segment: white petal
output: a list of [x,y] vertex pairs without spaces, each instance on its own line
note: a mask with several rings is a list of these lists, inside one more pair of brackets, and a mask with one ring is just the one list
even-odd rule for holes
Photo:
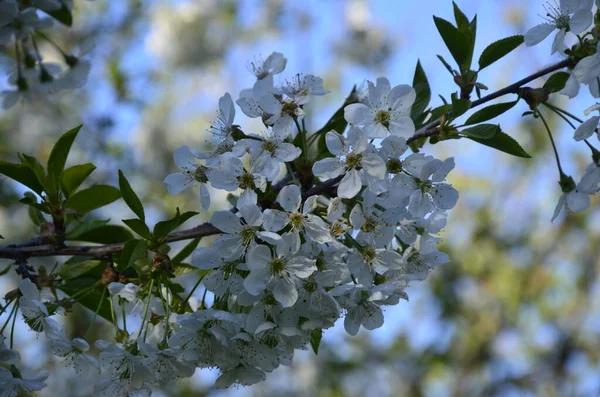
[[574,34],[579,34],[586,30],[593,22],[593,15],[591,9],[581,8],[574,13],[571,17],[569,23],[570,31]]
[[574,140],[579,141],[589,138],[593,134],[595,130],[598,126],[600,120],[600,116],[594,116],[587,120],[578,127],[574,132]]
[[210,221],[213,226],[222,231],[226,233],[239,233],[241,229],[240,219],[234,214],[230,211],[217,211],[213,213]]
[[275,298],[284,308],[293,306],[296,302],[298,298],[298,292],[294,283],[290,278],[286,277],[280,277],[275,280],[273,291],[273,295]]
[[252,270],[248,276],[244,280],[243,284],[246,291],[252,295],[260,295],[265,289],[268,283],[270,277],[269,270],[265,268],[258,270]]
[[339,134],[333,130],[328,132],[327,132],[325,137],[326,143],[327,149],[328,147],[329,152],[337,156],[341,154],[345,149],[345,142],[343,137]]
[[388,79],[384,77],[378,77],[375,87],[372,83],[369,86],[369,101],[370,105],[374,108],[379,107],[386,104],[384,102],[391,89],[391,86]]
[[554,213],[551,219],[551,223],[552,222],[555,220],[562,210],[562,208],[565,206],[566,200],[564,192],[560,197],[555,208]]
[[257,245],[248,252],[247,259],[247,265],[250,270],[259,270],[265,268],[271,260],[271,250],[268,246],[264,245]]
[[383,160],[377,155],[373,153],[364,153],[361,161],[361,165],[368,174],[376,178],[381,179],[385,177],[386,173],[386,166]]
[[354,336],[358,333],[360,327],[361,319],[358,313],[359,311],[357,307],[348,311],[345,317],[344,322],[344,326],[346,331],[349,335]]
[[231,95],[228,93],[224,93],[226,94],[219,99],[219,109],[221,116],[222,114],[223,120],[230,127],[233,123],[235,115],[235,109],[233,101]]
[[192,264],[196,267],[203,270],[212,269],[218,266],[221,262],[221,257],[217,251],[213,248],[207,247],[199,247],[193,251],[192,256]]
[[581,192],[577,191],[573,191],[566,194],[566,203],[569,210],[575,213],[579,213],[587,209],[590,205],[590,198],[588,194]]
[[277,199],[281,206],[288,212],[298,212],[301,204],[301,192],[300,188],[296,185],[288,185],[281,189],[280,193],[278,195]]
[[439,209],[446,210],[450,210],[455,206],[459,196],[458,191],[451,186],[447,184],[438,184],[434,187],[434,191],[430,193],[435,206]]
[[195,171],[196,165],[196,158],[188,146],[182,146],[175,150],[173,157],[176,164],[181,170]]
[[547,23],[543,23],[535,26],[528,31],[525,35],[525,44],[528,46],[532,46],[537,44],[544,40],[556,27],[555,25]]
[[575,68],[574,67],[573,73],[579,82],[585,84],[589,84],[595,80],[600,74],[600,53],[592,56],[587,57],[579,61]]
[[416,92],[411,86],[407,85],[398,85],[393,88],[390,92],[388,96],[388,103],[391,108],[396,112],[403,113],[408,111],[412,106],[416,98]]
[[263,214],[263,226],[265,230],[272,232],[276,232],[280,230],[284,227],[289,223],[289,216],[287,213],[277,210],[266,209]]
[[314,163],[313,167],[313,171],[314,175],[320,178],[325,178],[329,179],[337,177],[342,174],[345,170],[346,166],[342,163],[336,158],[325,158]]
[[570,98],[574,98],[578,94],[580,86],[579,82],[578,82],[573,73],[571,73],[569,78],[565,86],[559,93],[560,94],[568,96]]
[[367,149],[368,145],[367,137],[364,132],[360,128],[355,126],[351,126],[348,132],[348,138],[346,143],[352,146],[353,153],[359,153],[363,152]]
[[362,320],[362,324],[366,330],[372,330],[381,327],[384,323],[384,319],[383,314],[380,307],[374,305],[369,305],[364,309],[366,312]]
[[368,138],[373,139],[384,138],[388,136],[389,130],[380,123],[379,122],[375,122],[366,126],[365,125],[364,130]]
[[557,32],[553,41],[552,47],[551,54],[558,52],[562,53],[566,48],[565,41],[566,32],[563,28]]
[[169,175],[165,178],[163,182],[166,186],[169,193],[173,195],[177,195],[187,188],[193,181],[189,176],[181,173],[174,173]]
[[346,120],[351,124],[360,125],[364,125],[372,123],[374,119],[370,109],[365,105],[361,103],[357,103],[348,105],[344,109],[344,116]]
[[340,183],[338,187],[338,197],[343,198],[352,198],[356,196],[360,192],[362,185],[359,171],[353,169],[353,170],[348,171]]
[[391,120],[389,127],[390,134],[401,137],[408,138],[414,134],[415,130],[414,123],[410,117],[400,117]]
[[275,151],[275,157],[283,162],[289,162],[294,160],[300,156],[302,152],[302,150],[292,144],[288,143],[280,143]]
[[200,192],[201,206],[203,210],[204,211],[208,211],[208,210],[210,206],[210,194],[206,184],[202,183],[200,185]]

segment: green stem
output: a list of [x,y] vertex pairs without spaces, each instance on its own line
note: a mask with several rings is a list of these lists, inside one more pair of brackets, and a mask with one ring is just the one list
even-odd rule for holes
[[203,276],[199,278],[199,279],[196,283],[192,289],[186,297],[182,302],[181,305],[181,309],[184,310],[185,306],[197,288],[205,276]]
[[[144,331],[143,340],[143,342],[145,342],[147,333],[147,326],[146,321],[149,308],[150,301],[152,296],[152,291],[154,280],[151,280],[150,286],[148,292],[148,296],[145,309],[144,315],[140,329],[140,331],[143,327]],[[146,324],[145,329],[144,327]]]
[[208,290],[205,288],[202,299],[200,307],[201,309],[205,309],[205,300]]
[[563,109],[559,107],[552,105],[547,102],[543,102],[544,105],[553,110],[556,112],[558,112],[562,113],[567,116],[580,123],[581,123],[585,122],[581,119]]
[[15,299],[14,298],[10,300],[1,308],[0,309],[0,315],[4,314],[4,313]]
[[553,148],[557,164],[561,179],[562,179],[562,177],[566,175],[563,171],[560,161],[559,155],[556,146],[550,129],[545,119],[539,110],[536,110],[536,114],[539,116],[543,123],[545,127],[549,137],[551,144]]
[[306,134],[301,127],[296,117],[294,117],[294,121],[297,128],[298,132],[301,136],[302,147],[303,155],[306,160],[308,160],[307,144],[306,135]]
[[[14,343],[14,334],[15,324],[17,316],[15,312],[15,315],[13,316],[11,328],[10,345],[10,349],[13,349]],[[18,301],[17,304],[14,306],[18,306]]]
[[87,339],[87,337],[95,323],[98,313],[102,305],[104,299],[106,295],[107,288],[106,286],[103,290],[102,296],[99,302],[96,310],[94,313],[93,317],[87,330],[85,334],[84,339]]
[[122,303],[123,299],[121,298],[119,298],[119,303],[121,308],[123,325],[123,331],[127,332],[126,315],[124,303]]
[[17,300],[12,309],[8,317],[6,322],[0,330],[0,335],[3,335],[4,331],[9,323],[11,318],[12,318],[13,314],[16,316],[15,312],[19,305]]
[[556,114],[566,122],[574,129],[576,129],[576,126],[562,113],[555,107],[546,103],[547,102],[544,102],[541,104],[545,106]]
[[113,325],[114,325],[116,334],[118,334],[119,329],[118,328],[116,317],[116,315],[114,307],[113,299],[112,296],[109,300],[111,309],[111,314]]

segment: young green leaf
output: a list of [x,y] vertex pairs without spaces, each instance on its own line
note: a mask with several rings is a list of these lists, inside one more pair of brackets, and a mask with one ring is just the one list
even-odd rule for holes
[[481,139],[485,140],[493,138],[496,134],[500,132],[500,126],[492,124],[479,124],[479,125],[465,129],[463,129],[460,133],[470,138],[474,138]]
[[131,210],[137,215],[139,219],[145,222],[145,215],[143,206],[139,198],[131,187],[131,186],[121,170],[119,170],[119,185],[122,196],[124,200]]
[[498,131],[493,138],[489,139],[481,139],[469,137],[470,139],[483,145],[488,146],[501,151],[518,157],[527,158],[531,158],[531,156],[522,148],[518,142],[508,135],[502,131]]
[[62,135],[55,144],[50,154],[47,165],[47,170],[49,182],[55,188],[59,186],[59,181],[72,145],[82,125],[79,125]]
[[33,206],[29,206],[28,209],[28,214],[30,219],[33,223],[33,224],[37,226],[41,226],[47,222],[47,221],[43,216],[42,212],[38,209]]
[[469,29],[469,21],[465,14],[461,11],[457,4],[453,1],[453,8],[455,19],[457,26],[460,31],[468,31]]
[[121,256],[121,268],[123,269],[134,266],[136,261],[143,258],[146,258],[147,254],[148,246],[147,242],[144,240],[140,240],[134,239],[126,242],[123,249]]
[[61,188],[66,197],[69,197],[87,178],[96,168],[94,164],[88,163],[82,164],[73,166],[66,169],[62,172],[60,179],[61,184]]
[[91,260],[86,257],[74,257],[64,264],[59,270],[58,274],[62,279],[67,280],[73,279],[81,276],[88,272],[93,270],[99,266],[105,266],[101,260]]
[[495,62],[511,52],[518,47],[524,42],[524,36],[520,35],[516,35],[499,40],[489,45],[482,53],[479,59],[479,70],[481,70]]
[[132,218],[134,219],[126,219],[122,220],[125,224],[135,232],[142,237],[146,239],[151,239],[151,233],[149,228],[146,224],[146,223],[136,218]]
[[179,214],[179,208],[177,208],[176,215],[172,219],[158,222],[154,227],[154,237],[158,239],[165,236],[178,227],[186,221],[199,213],[190,211]]
[[[97,315],[112,323],[112,316],[110,300],[110,295],[107,293],[103,294],[103,290],[95,287],[100,276],[93,277],[89,277],[88,273],[92,273],[97,269],[101,270],[105,267],[98,266],[90,271],[83,276],[70,279],[56,287],[69,296],[75,296],[75,301],[93,312],[99,311]],[[90,289],[90,292],[80,293],[83,290],[87,290]]]
[[106,221],[94,220],[90,222],[85,222],[67,234],[66,238],[67,240],[88,242],[102,244],[106,244],[121,243],[133,239],[133,236],[131,232],[122,226],[105,224]]
[[413,80],[413,87],[416,92],[416,98],[411,108],[410,115],[414,122],[422,114],[429,104],[431,97],[431,91],[429,83],[426,75],[419,60],[418,60],[415,70]]
[[449,22],[441,18],[434,16],[434,22],[446,46],[461,70],[469,70],[472,56],[472,49],[470,49],[472,39],[459,30]]
[[499,103],[488,106],[476,112],[469,117],[465,123],[465,125],[471,125],[480,123],[486,121],[490,120],[504,113],[513,107],[518,103],[518,98],[516,101],[510,102]]
[[319,348],[322,338],[323,330],[319,328],[318,328],[311,331],[310,338],[310,343],[313,350],[316,355],[318,355],[318,352]]
[[121,197],[120,191],[115,187],[107,185],[94,185],[89,188],[77,192],[68,198],[65,203],[65,208],[69,208],[74,210],[79,213],[83,214],[111,203]]
[[452,96],[452,116],[453,118],[457,118],[468,111],[470,108],[471,104],[470,100],[466,99],[459,99],[454,93]]
[[0,159],[0,173],[24,185],[29,188],[35,192],[40,196],[44,190],[43,186],[41,182],[36,174],[29,166],[22,164],[18,164],[2,161]]
[[570,74],[566,72],[558,72],[549,77],[543,87],[549,91],[549,92],[553,93],[561,91],[565,87],[568,80],[570,76]]
[[30,168],[35,174],[38,180],[44,188],[44,190],[48,190],[46,174],[45,170],[41,164],[36,158],[23,153],[18,153],[18,156],[22,164]]

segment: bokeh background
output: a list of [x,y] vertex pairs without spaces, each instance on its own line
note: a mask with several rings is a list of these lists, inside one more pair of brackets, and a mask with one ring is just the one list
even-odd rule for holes
[[[160,396],[518,396],[600,396],[600,284],[597,279],[600,236],[600,212],[597,199],[584,215],[561,216],[553,223],[549,222],[559,196],[558,175],[542,124],[521,115],[528,107],[521,103],[499,119],[505,131],[515,137],[534,158],[528,160],[512,157],[464,140],[444,142],[424,149],[441,157],[455,156],[457,166],[449,178],[461,194],[458,206],[451,212],[442,247],[453,261],[437,269],[427,281],[409,287],[410,301],[386,309],[384,327],[349,338],[341,324],[325,332],[318,357],[310,351],[297,353],[294,365],[274,371],[263,384],[218,392],[211,387],[218,373],[199,369],[194,377],[156,393]],[[116,184],[116,169],[123,168],[150,211],[150,223],[172,214],[177,205],[183,210],[200,210],[197,191],[169,197],[161,179],[175,170],[171,154],[181,144],[201,149],[209,136],[205,131],[216,114],[218,98],[227,90],[236,98],[240,90],[251,86],[254,78],[246,69],[248,62],[277,50],[288,58],[288,67],[275,81],[282,81],[299,72],[321,76],[331,94],[315,99],[308,110],[307,126],[318,130],[354,86],[384,75],[394,84],[411,83],[415,64],[419,58],[433,88],[433,104],[441,104],[436,94],[447,96],[454,90],[450,76],[435,54],[451,59],[435,29],[432,14],[453,20],[450,0],[304,0],[96,1],[76,1],[74,29],[55,27],[50,36],[70,50],[89,38],[97,43],[89,58],[94,64],[86,87],[75,92],[66,92],[46,102],[22,104],[0,114],[0,159],[15,160],[17,150],[45,160],[57,136],[82,122],[84,126],[69,160],[73,163],[93,161],[98,167],[91,182]],[[478,14],[476,57],[490,42],[519,33],[540,22],[544,12],[542,0],[457,0],[468,17]],[[58,371],[42,395],[87,396],[91,392],[77,383],[73,372],[55,361],[42,340],[23,324],[17,325],[16,343],[26,363],[33,367],[51,367]],[[522,47],[480,74],[480,79],[494,91],[551,63],[550,39],[535,48]],[[27,219],[27,208],[16,201],[24,191],[16,184],[0,178],[0,232],[9,242],[23,241],[37,232]],[[574,144],[570,127],[548,113],[565,169],[578,181],[591,158],[584,144]],[[553,101],[583,118],[583,110],[595,102],[586,91],[573,101],[555,97]],[[92,317],[87,311],[75,309],[75,315],[64,320],[73,336],[84,334]],[[121,202],[96,215],[117,222],[129,214]],[[18,279],[13,274],[0,279],[1,294],[16,287]],[[237,122],[247,130],[261,127],[238,111]],[[94,328],[98,338],[111,330],[107,324]],[[50,48],[42,48],[47,59],[59,58]],[[196,280],[189,275],[181,280],[189,289]],[[216,195],[210,211],[222,208]],[[52,260],[37,260],[33,265],[54,264]],[[7,70],[11,63],[4,57],[2,67]],[[6,88],[4,78],[0,78],[0,90]]]

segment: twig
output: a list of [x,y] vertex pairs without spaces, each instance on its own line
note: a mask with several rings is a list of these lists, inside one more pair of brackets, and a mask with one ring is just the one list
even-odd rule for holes
[[[568,66],[572,66],[576,61],[568,57],[567,59],[547,67],[506,87],[472,102],[470,109],[474,108],[504,95],[509,94],[516,94],[522,86],[536,79],[554,71],[561,69]],[[424,126],[415,132],[415,134],[407,140],[407,145],[419,138],[435,136],[439,133],[438,127],[441,119],[439,118]]]

